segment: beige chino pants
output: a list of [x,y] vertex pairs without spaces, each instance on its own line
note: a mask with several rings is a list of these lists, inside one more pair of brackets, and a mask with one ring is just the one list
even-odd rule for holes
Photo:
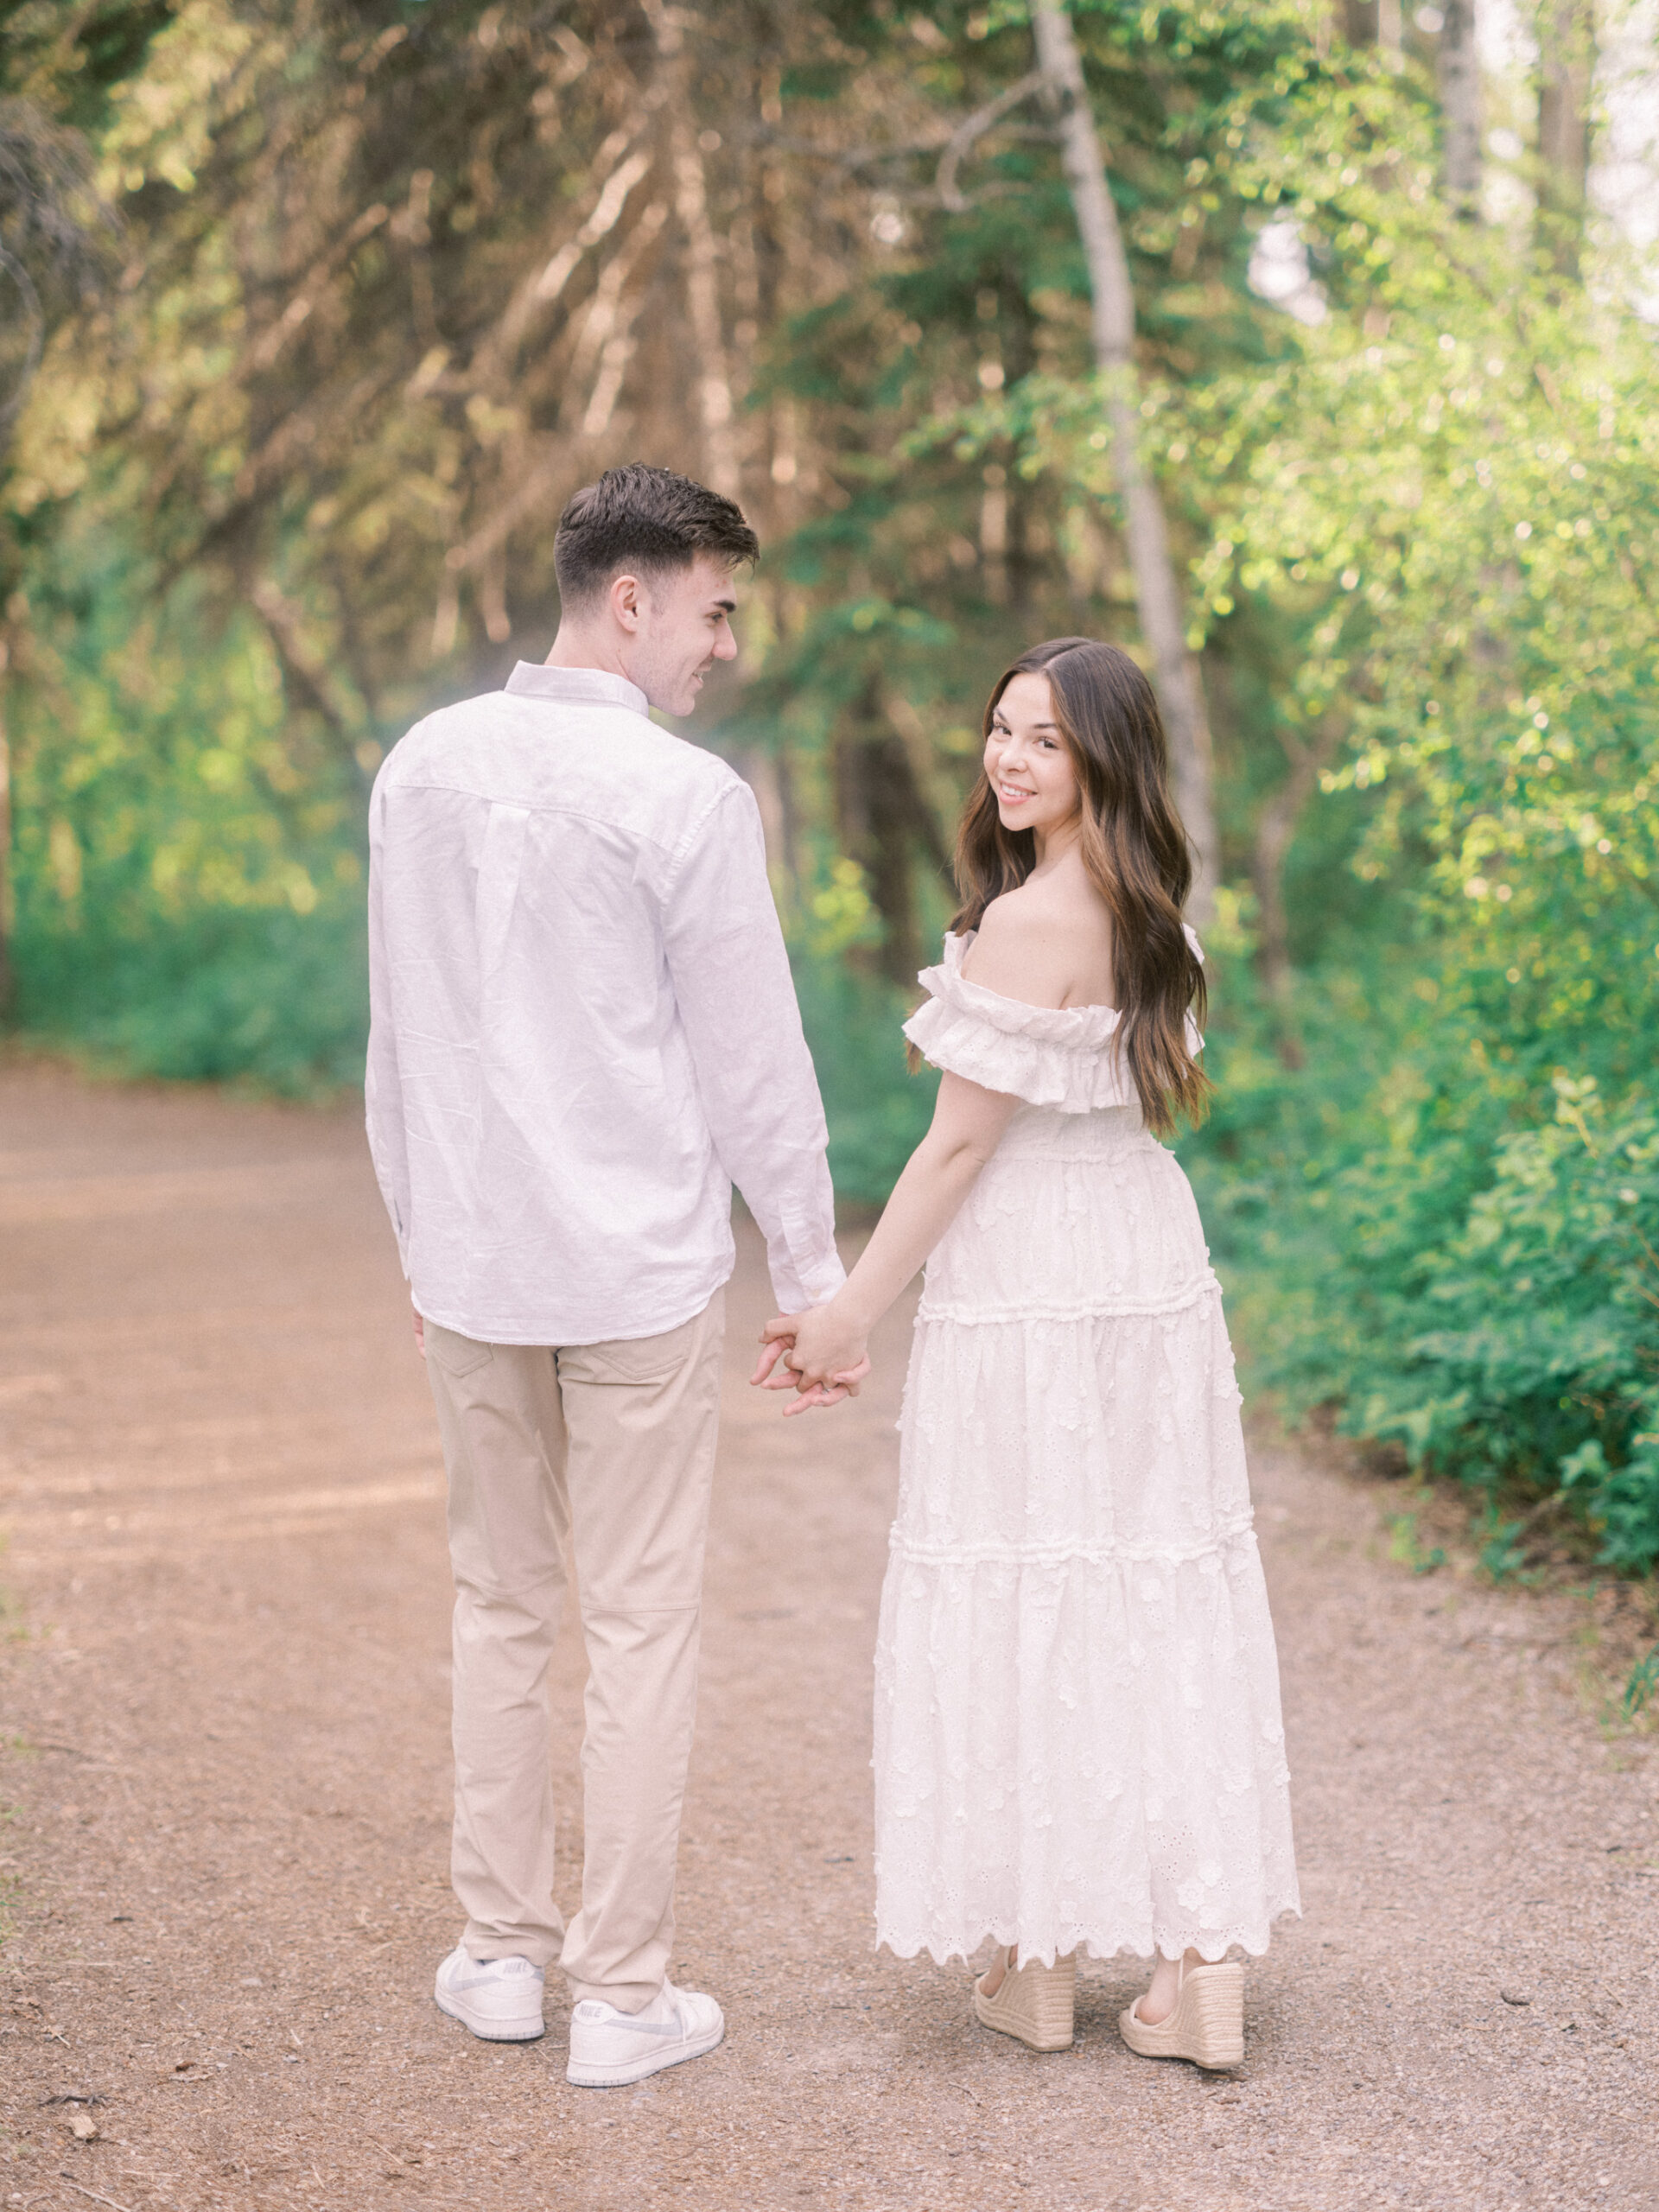
[[[600,1998],[628,2012],[648,2003],[663,1984],[671,1955],[679,1823],[693,1730],[705,1535],[717,1431],[724,1293],[692,1320],[661,1337],[567,1348],[486,1344],[427,1323],[428,1365],[448,1476],[448,1525],[456,1599],[454,1618],[454,1891],[467,1916],[463,1945],[478,1960],[521,1954],[540,1966],[560,1961],[575,1999]],[[581,1909],[567,1930],[554,1899],[555,1849],[547,1675],[566,1589],[567,1557],[574,1558],[588,1665],[582,1753],[585,1850]]]

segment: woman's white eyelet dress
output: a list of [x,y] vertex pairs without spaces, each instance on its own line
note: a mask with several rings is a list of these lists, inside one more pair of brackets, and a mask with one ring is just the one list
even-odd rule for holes
[[946,938],[944,963],[920,977],[930,995],[905,1032],[935,1065],[1025,1102],[928,1264],[901,1417],[901,1483],[878,1636],[875,1708],[877,1938],[899,1955],[969,1956],[988,1936],[1046,1961],[1069,1953],[1222,1956],[1232,1944],[1260,1955],[1275,1916],[1298,1909],[1275,1649],[1255,1536],[1233,1359],[1196,1205],[1178,1161],[1145,1130],[1131,1081],[1111,1049],[1114,1009],[1036,1009],[975,985],[960,974],[969,938]]

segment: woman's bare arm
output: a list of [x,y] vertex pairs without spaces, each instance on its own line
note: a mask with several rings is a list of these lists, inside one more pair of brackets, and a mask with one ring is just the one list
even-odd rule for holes
[[794,1389],[802,1394],[791,1413],[835,1402],[847,1392],[836,1378],[853,1377],[867,1359],[867,1340],[873,1327],[920,1268],[951,1222],[999,1142],[1020,1101],[945,1072],[930,1129],[906,1165],[874,1230],[842,1290],[827,1304],[799,1315],[776,1318],[766,1325],[760,1362],[752,1380],[770,1389]]

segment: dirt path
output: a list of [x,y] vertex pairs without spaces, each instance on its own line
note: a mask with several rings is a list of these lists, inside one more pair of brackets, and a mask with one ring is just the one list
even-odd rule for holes
[[[10,1637],[1,1644],[0,2207],[245,2208],[785,2206],[1303,2209],[1659,2206],[1653,2066],[1659,2053],[1659,1766],[1644,1743],[1606,1746],[1573,1695],[1567,1614],[1548,1602],[1412,1578],[1379,1559],[1375,1496],[1281,1453],[1257,1453],[1257,1491],[1281,1645],[1306,1913],[1250,1975],[1251,2058],[1237,2082],[1134,2060],[1110,2024],[1136,1984],[1128,1961],[1087,1968],[1075,2050],[1039,2059],[970,2024],[962,1972],[876,1957],[869,1936],[868,1675],[892,1488],[903,1325],[890,1328],[876,1387],[838,1416],[785,1427],[739,1373],[766,1294],[751,1243],[734,1287],[734,1347],[710,1568],[702,1721],[682,1865],[679,1967],[726,2004],[731,2032],[721,2053],[629,2092],[579,2093],[563,2082],[563,1999],[543,2045],[493,2051],[435,2013],[429,1979],[456,1926],[447,1888],[447,1591],[438,1456],[389,1239],[353,1119],[201,1097],[101,1090],[19,1065],[0,1066],[0,1503]],[[568,1637],[557,1675],[560,1808],[575,1807],[580,1658]]]

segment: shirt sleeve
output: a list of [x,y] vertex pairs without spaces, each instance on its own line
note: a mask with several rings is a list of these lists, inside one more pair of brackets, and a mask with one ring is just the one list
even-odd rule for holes
[[703,1109],[719,1159],[766,1236],[772,1289],[782,1313],[796,1313],[833,1296],[845,1278],[836,1249],[825,1119],[767,877],[760,811],[747,786],[737,781],[720,797],[694,834],[664,900],[664,943],[676,1001],[691,1052]]
[[384,916],[385,855],[385,804],[383,787],[378,783],[371,798],[369,833],[370,852],[368,933],[371,1019],[365,1082],[366,1134],[375,1173],[393,1226],[404,1274],[409,1275],[410,1174],[404,1102],[391,995],[391,976]]

